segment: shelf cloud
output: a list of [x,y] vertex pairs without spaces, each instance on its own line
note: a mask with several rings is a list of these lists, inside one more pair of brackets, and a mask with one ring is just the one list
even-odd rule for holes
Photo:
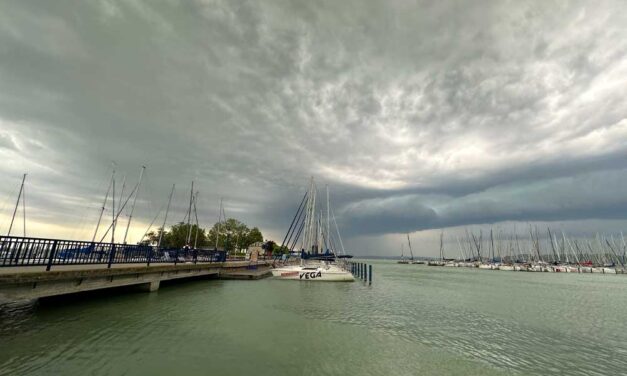
[[[627,222],[627,101],[627,14],[622,1],[584,2],[541,2],[372,1],[258,2],[230,1],[104,1],[76,3],[5,1],[0,16],[0,170],[5,184],[0,187],[0,231],[5,231],[22,173],[27,173],[27,217],[33,235],[84,238],[92,233],[114,160],[119,181],[125,173],[131,187],[142,165],[147,165],[146,184],[141,193],[133,235],[138,238],[166,199],[172,184],[178,185],[173,221],[182,216],[191,181],[199,188],[199,217],[208,227],[216,220],[219,199],[224,197],[227,214],[262,229],[267,237],[282,238],[311,176],[331,189],[332,202],[348,247],[353,238],[362,254],[393,253],[384,240],[406,232],[513,221],[530,222],[609,220]],[[377,239],[370,248],[363,239]]]

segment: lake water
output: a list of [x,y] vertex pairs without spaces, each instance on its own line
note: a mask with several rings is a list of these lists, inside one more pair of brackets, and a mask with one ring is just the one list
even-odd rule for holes
[[0,375],[397,375],[498,375],[505,374],[568,375],[604,375],[627,374],[627,275],[608,275],[511,272],[396,264],[392,262],[374,261],[374,281],[372,287],[361,283],[331,283],[266,280],[256,281],[198,281],[162,287],[159,292],[117,295],[44,305],[29,313],[5,315],[0,332]]

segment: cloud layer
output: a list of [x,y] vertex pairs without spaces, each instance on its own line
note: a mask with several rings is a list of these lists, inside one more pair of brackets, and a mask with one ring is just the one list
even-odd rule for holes
[[219,197],[226,199],[227,214],[259,226],[276,239],[286,229],[309,176],[331,186],[333,202],[344,232],[367,253],[381,252],[379,245],[369,250],[361,237],[388,239],[393,234],[429,229],[507,221],[571,221],[597,219],[625,220],[627,202],[625,160],[627,148],[627,19],[622,1],[521,3],[392,1],[388,2],[338,1],[261,3],[232,1],[142,2],[129,0],[82,3],[7,1],[0,13],[0,172],[7,183],[1,187],[4,227],[22,172],[28,172],[28,218],[39,235],[85,237],[93,230],[113,159],[120,179],[125,172],[133,183],[142,163],[148,166],[134,232],[139,235],[166,199],[172,183],[177,183],[176,218],[181,217],[191,179],[198,186],[200,219],[208,225],[216,219]]

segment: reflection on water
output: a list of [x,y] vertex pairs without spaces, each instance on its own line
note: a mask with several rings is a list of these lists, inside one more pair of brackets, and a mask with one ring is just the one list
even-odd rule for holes
[[372,286],[355,283],[325,283],[266,280],[260,281],[199,281],[162,288],[158,293],[118,295],[43,306],[34,311],[29,307],[10,307],[2,317],[0,375],[71,374],[254,374],[259,375],[290,374],[507,374],[511,373],[593,375],[622,374],[627,368],[627,324],[623,314],[627,308],[627,276],[511,272],[432,267],[375,262],[375,280]]

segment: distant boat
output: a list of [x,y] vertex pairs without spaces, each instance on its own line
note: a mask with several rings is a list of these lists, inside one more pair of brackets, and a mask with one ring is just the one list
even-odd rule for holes
[[398,264],[409,264],[409,260],[405,259],[404,254],[404,244],[401,244],[401,256],[400,260],[397,261]]

